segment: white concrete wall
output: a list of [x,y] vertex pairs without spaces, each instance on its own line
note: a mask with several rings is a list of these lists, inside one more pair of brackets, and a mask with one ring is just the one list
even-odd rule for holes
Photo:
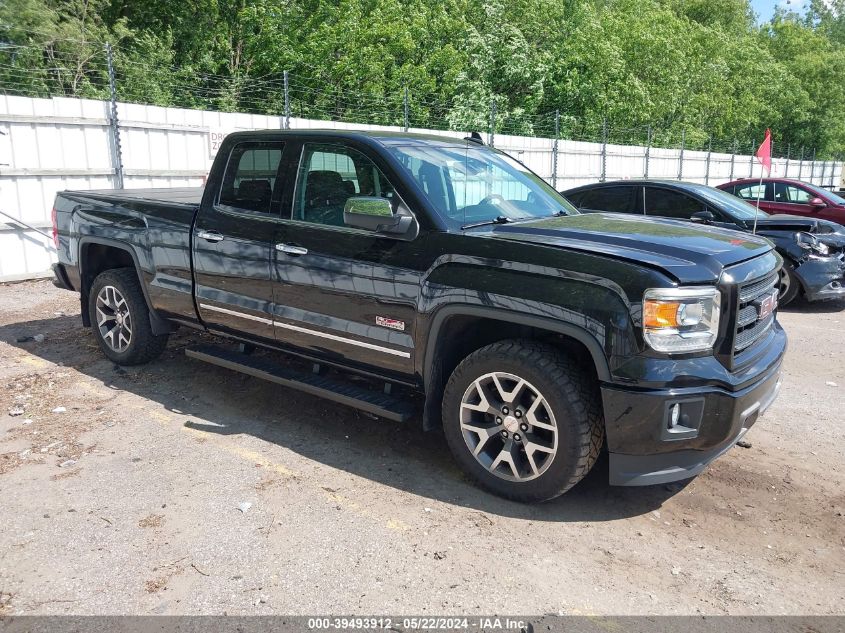
[[[33,278],[47,273],[54,258],[50,239],[38,231],[50,234],[50,213],[55,192],[67,189],[102,189],[116,186],[114,153],[107,102],[64,98],[40,99],[0,95],[0,211],[34,228],[29,230],[0,214],[0,281]],[[117,104],[126,188],[202,186],[220,140],[228,133],[239,130],[283,128],[283,118],[274,116],[211,112],[122,103]],[[556,184],[559,190],[599,180],[602,175],[602,145],[598,143],[560,140]],[[707,180],[707,152],[684,152],[682,178],[714,185],[730,179],[760,174],[760,167],[748,156],[713,153],[710,158],[710,176]],[[494,145],[518,158],[547,180],[553,182],[553,139],[495,135]],[[611,145],[607,146],[606,179],[640,178],[646,175],[646,147]],[[776,160],[773,172],[827,185],[842,182],[842,164],[792,161]],[[647,175],[653,178],[679,178],[680,150],[650,148]],[[292,129],[315,128],[391,130],[400,131],[400,127],[374,126],[291,118]],[[413,129],[409,130],[460,138],[467,133]]]

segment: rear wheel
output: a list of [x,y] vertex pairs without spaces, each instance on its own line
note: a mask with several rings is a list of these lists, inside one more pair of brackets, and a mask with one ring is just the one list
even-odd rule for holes
[[785,306],[795,300],[800,290],[800,284],[794,271],[794,267],[789,262],[784,262],[780,272],[779,287],[779,293],[778,302],[780,306]]
[[444,431],[451,450],[459,463],[481,486],[501,496],[524,502],[535,502],[550,499],[567,491],[587,474],[597,459],[603,439],[603,424],[596,396],[582,369],[552,347],[530,340],[514,340],[496,343],[478,350],[465,359],[454,371],[446,387],[443,404]]
[[153,335],[149,317],[149,311],[136,272],[130,268],[106,270],[94,280],[89,295],[89,313],[91,317],[93,333],[103,353],[111,360],[120,365],[134,365],[146,363],[156,358],[163,352],[168,339],[168,335]]

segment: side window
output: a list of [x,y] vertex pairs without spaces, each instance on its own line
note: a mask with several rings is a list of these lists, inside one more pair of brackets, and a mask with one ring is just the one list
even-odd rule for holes
[[650,187],[645,187],[645,214],[652,216],[657,216],[669,218],[689,220],[695,212],[699,212],[705,209],[704,204],[687,195],[673,190]]
[[622,213],[628,213],[632,212],[632,207],[631,203],[633,187],[625,186],[614,186],[612,187],[603,187],[591,190],[583,198],[580,207],[586,210]]
[[798,187],[781,183],[775,183],[775,202],[799,204],[808,204],[813,196],[808,192]]
[[348,199],[355,196],[372,196],[390,199],[394,198],[394,191],[387,179],[371,160],[356,150],[339,145],[329,144],[305,144],[298,174],[292,219],[331,226],[343,226],[343,210]]
[[765,183],[761,185],[759,184],[751,184],[739,186],[736,187],[734,192],[736,196],[746,200],[757,200],[759,195],[761,200],[766,200],[766,185]]
[[577,208],[581,208],[583,205],[583,200],[587,192],[576,192],[574,193],[563,193],[564,197],[574,206]]
[[235,145],[229,157],[223,179],[218,204],[236,209],[269,213],[278,181],[278,170],[283,148],[283,143],[263,142],[248,142]]

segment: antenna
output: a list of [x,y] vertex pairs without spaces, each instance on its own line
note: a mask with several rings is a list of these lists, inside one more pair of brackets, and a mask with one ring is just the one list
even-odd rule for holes
[[479,132],[473,131],[470,136],[464,138],[463,140],[481,145],[485,144],[482,137]]

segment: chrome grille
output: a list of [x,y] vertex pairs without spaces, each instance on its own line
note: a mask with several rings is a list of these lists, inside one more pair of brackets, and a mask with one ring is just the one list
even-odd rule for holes
[[738,328],[743,328],[757,321],[758,317],[758,311],[754,305],[749,305],[739,311],[737,323]]
[[766,333],[771,327],[775,317],[771,314],[763,320],[756,322],[753,326],[745,328],[738,332],[735,342],[735,351],[739,352],[749,347]]
[[737,327],[734,342],[734,352],[738,353],[750,347],[768,332],[775,320],[775,315],[771,314],[758,321],[758,309],[754,301],[774,291],[779,279],[777,271],[742,285],[739,289],[739,303],[737,315]]
[[778,274],[774,273],[761,279],[750,282],[740,288],[740,293],[739,298],[741,305],[754,300],[772,289],[778,283]]

